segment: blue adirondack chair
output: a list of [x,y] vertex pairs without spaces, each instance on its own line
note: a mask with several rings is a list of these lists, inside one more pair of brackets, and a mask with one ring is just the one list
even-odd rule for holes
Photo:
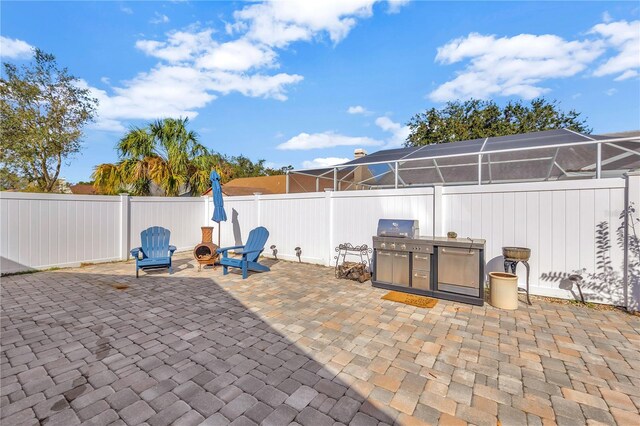
[[171,258],[177,247],[169,244],[171,232],[167,229],[155,226],[147,229],[141,232],[141,247],[134,248],[130,252],[132,256],[136,259],[136,279],[140,269],[151,268],[157,268],[168,267],[171,275],[172,271],[172,265]]
[[[216,249],[217,252],[222,254],[219,264],[223,266],[223,274],[228,275],[228,267],[242,268],[242,277],[246,280],[249,270],[260,272],[270,271],[270,268],[261,264],[257,261],[264,248],[269,235],[268,230],[262,226],[254,229],[250,232],[245,245],[241,245]],[[228,251],[233,249],[242,254],[242,258],[232,258],[228,257]]]

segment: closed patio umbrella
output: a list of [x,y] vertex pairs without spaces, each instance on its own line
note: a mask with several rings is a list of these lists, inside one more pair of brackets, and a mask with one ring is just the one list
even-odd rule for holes
[[227,216],[224,207],[224,203],[223,199],[221,186],[220,181],[220,176],[215,170],[211,172],[210,177],[212,188],[212,197],[214,209],[212,220],[218,223],[218,246],[220,246],[220,221],[227,221]]

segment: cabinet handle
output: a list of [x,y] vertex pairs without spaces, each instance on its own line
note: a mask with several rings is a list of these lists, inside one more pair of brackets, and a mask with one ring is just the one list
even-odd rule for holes
[[409,256],[407,255],[399,254],[395,254],[396,258],[397,257],[407,258]]
[[428,275],[422,275],[415,273],[414,276],[420,278],[428,278]]
[[474,251],[469,251],[465,249],[455,250],[457,249],[447,249],[443,248],[441,249],[442,253],[456,254],[463,255],[474,255]]
[[415,255],[416,260],[417,259],[424,260],[428,260],[428,256],[423,256]]
[[378,252],[378,255],[381,256],[391,256],[391,254],[389,253],[382,252]]

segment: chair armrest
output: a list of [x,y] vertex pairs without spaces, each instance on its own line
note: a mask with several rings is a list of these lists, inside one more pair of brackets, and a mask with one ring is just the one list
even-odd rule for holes
[[223,253],[233,249],[236,249],[246,247],[243,245],[239,245],[237,246],[233,246],[221,248],[218,248],[216,251],[219,253]]
[[170,256],[172,256],[174,252],[175,252],[177,248],[175,246],[171,245],[169,245]]
[[141,258],[140,257],[139,254],[142,253],[142,249],[141,247],[137,247],[130,250],[130,252],[131,256],[137,259]]

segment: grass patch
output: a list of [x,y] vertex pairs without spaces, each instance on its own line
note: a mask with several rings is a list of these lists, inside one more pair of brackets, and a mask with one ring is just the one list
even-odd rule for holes
[[52,268],[42,269],[33,269],[29,270],[10,273],[4,273],[0,274],[0,277],[6,277],[31,274],[42,272],[46,272],[60,270],[64,268],[56,267],[50,267]]

